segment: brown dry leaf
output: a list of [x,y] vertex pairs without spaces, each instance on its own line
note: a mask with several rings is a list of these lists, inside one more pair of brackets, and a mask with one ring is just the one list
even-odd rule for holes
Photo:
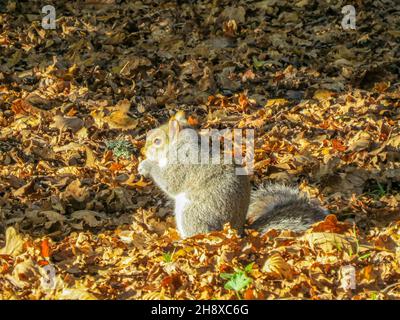
[[88,199],[90,195],[90,192],[87,186],[83,186],[81,185],[81,181],[79,179],[75,179],[69,184],[63,193],[61,193],[61,198],[69,203],[74,207],[78,207]]
[[91,4],[102,4],[100,5],[107,4],[115,4],[115,0],[85,0],[86,3]]
[[40,214],[45,216],[50,222],[61,222],[66,220],[66,217],[61,214],[58,212],[51,210],[47,210],[49,211],[44,211],[40,212]]
[[229,19],[237,21],[239,23],[245,23],[245,20],[246,10],[243,6],[235,7],[231,6],[233,7],[225,7],[223,11],[221,13],[219,17],[219,19],[224,20],[229,20]]
[[20,49],[16,49],[14,53],[7,61],[6,65],[10,68],[16,65],[20,61],[22,57],[22,52],[24,52]]
[[59,129],[61,131],[67,130],[71,130],[74,134],[75,133],[81,129],[84,125],[84,121],[81,119],[77,117],[73,117],[57,115],[54,117],[54,121],[50,126],[50,127]]
[[[75,219],[76,220],[82,220],[86,223],[91,227],[97,227],[103,224],[101,220],[101,218],[104,218],[104,216],[97,212],[89,210],[79,210],[77,211],[76,211],[71,214],[71,218]],[[100,218],[100,220],[96,219]]]
[[35,190],[36,179],[32,179],[32,180],[23,186],[12,192],[15,197],[18,197],[29,194],[34,192]]
[[80,150],[82,149],[82,145],[78,143],[74,142],[71,142],[67,144],[62,146],[54,146],[53,149],[54,152],[58,152],[75,151]]
[[355,136],[350,138],[349,141],[349,147],[347,151],[350,152],[358,152],[365,149],[369,148],[370,145],[373,140],[370,134],[366,132],[362,131],[359,132],[355,134]]

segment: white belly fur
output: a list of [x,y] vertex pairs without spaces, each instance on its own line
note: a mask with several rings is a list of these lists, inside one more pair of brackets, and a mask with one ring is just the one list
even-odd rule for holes
[[187,198],[185,193],[179,193],[179,194],[175,196],[175,218],[177,226],[177,228],[182,238],[186,236],[184,231],[183,222],[184,214],[184,210],[186,206],[190,201]]

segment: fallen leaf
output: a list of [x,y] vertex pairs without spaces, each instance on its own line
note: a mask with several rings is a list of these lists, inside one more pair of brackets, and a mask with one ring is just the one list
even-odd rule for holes
[[49,258],[50,256],[50,248],[48,239],[44,239],[41,243],[41,254],[43,258]]
[[76,220],[82,220],[86,223],[91,227],[97,227],[101,225],[102,225],[102,221],[97,219],[97,217],[102,218],[102,215],[101,215],[97,212],[89,210],[78,210],[80,211],[76,211],[71,214],[71,218],[75,219]]
[[85,122],[81,119],[77,117],[73,117],[57,115],[55,116],[54,117],[54,121],[50,126],[50,127],[59,129],[61,131],[67,130],[71,130],[74,134],[75,133],[80,130],[83,126]]
[[266,260],[263,266],[262,271],[271,275],[279,279],[292,279],[292,278],[294,274],[292,267],[278,254],[274,254]]
[[347,236],[340,234],[334,233],[328,232],[330,233],[324,232],[315,232],[304,235],[304,238],[308,243],[311,249],[314,250],[319,249],[326,253],[331,253],[336,251],[339,252],[345,252],[351,254],[357,253],[357,239]]
[[0,254],[10,255],[14,257],[15,257],[22,253],[23,251],[24,246],[24,242],[22,236],[12,227],[8,227],[6,231],[6,244],[4,248],[0,249]]
[[55,296],[56,299],[63,300],[97,300],[97,298],[92,294],[86,290],[82,289],[66,288],[64,288],[61,292]]

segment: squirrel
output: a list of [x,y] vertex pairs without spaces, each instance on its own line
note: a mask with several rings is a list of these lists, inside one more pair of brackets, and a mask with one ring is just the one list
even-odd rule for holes
[[150,177],[160,189],[170,197],[175,203],[174,211],[177,228],[181,238],[191,237],[195,235],[223,229],[224,224],[228,222],[241,234],[247,221],[251,221],[248,228],[255,229],[263,233],[272,228],[279,229],[289,229],[295,231],[303,231],[307,229],[314,223],[325,218],[326,212],[320,205],[303,195],[295,188],[280,184],[265,184],[252,191],[249,175],[238,175],[236,170],[239,165],[233,162],[227,164],[216,163],[210,160],[199,161],[199,157],[204,156],[210,150],[203,150],[200,144],[200,134],[189,125],[183,111],[178,111],[167,123],[149,132],[142,152],[146,157],[138,164],[138,173],[145,177]]

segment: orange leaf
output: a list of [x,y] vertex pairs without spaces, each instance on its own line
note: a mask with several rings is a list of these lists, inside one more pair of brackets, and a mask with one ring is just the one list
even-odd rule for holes
[[120,170],[124,167],[122,164],[114,162],[114,163],[111,164],[109,169],[114,172]]
[[198,121],[197,118],[190,116],[188,118],[188,122],[190,126],[196,126],[198,125]]
[[16,114],[23,114],[25,115],[36,114],[38,113],[32,105],[28,102],[22,99],[16,99],[12,104],[11,110]]
[[181,281],[179,276],[175,274],[176,275],[167,276],[162,280],[161,281],[161,286],[165,288],[169,288],[168,287],[173,290],[175,290],[179,287],[181,286]]
[[66,115],[69,116],[75,116],[78,112],[75,108],[71,108],[73,109],[70,109]]
[[23,247],[25,251],[32,247],[33,247],[33,243],[32,242],[28,240],[29,241],[24,242]]
[[46,239],[41,242],[41,253],[42,257],[47,258],[51,257],[50,256],[50,250],[49,243],[48,239]]
[[161,282],[161,286],[163,287],[167,287],[171,284],[173,279],[172,276],[168,276],[164,278],[163,278]]
[[251,80],[255,79],[255,75],[251,69],[249,69],[243,74],[242,79],[243,82],[249,80],[247,79],[251,79]]
[[374,279],[373,266],[371,265],[367,265],[367,266],[363,268],[360,272],[360,275],[368,281],[370,281]]
[[208,106],[212,104],[214,103],[212,102],[214,102],[216,98],[214,96],[210,95],[211,96],[208,96],[207,100],[207,104]]
[[239,105],[243,111],[247,110],[248,107],[250,103],[249,102],[248,98],[245,93],[240,93],[239,96],[239,100],[238,98]]
[[312,228],[313,232],[326,232],[341,233],[351,228],[351,225],[347,223],[343,223],[338,221],[336,216],[332,214],[330,214],[326,216],[325,220],[319,223]]
[[319,127],[323,129],[328,129],[330,126],[330,122],[328,120],[324,120],[320,125],[319,123]]
[[6,273],[9,269],[9,265],[7,263],[3,263],[3,265],[2,265],[0,273]]
[[254,291],[252,289],[248,289],[244,292],[243,296],[245,300],[251,300],[255,299]]
[[380,93],[384,93],[383,92],[387,91],[387,90],[390,86],[390,82],[379,82],[374,84],[374,88],[372,88]]
[[112,150],[107,150],[104,155],[103,158],[103,163],[108,161],[112,159],[113,158],[113,154]]
[[224,273],[224,272],[228,272],[231,268],[230,266],[226,264],[223,264],[219,266],[219,272]]
[[49,262],[45,260],[39,260],[38,262],[39,266],[45,266],[49,264]]
[[333,149],[338,150],[336,151],[340,151],[342,152],[346,150],[347,148],[348,147],[344,146],[342,142],[336,139],[333,139],[332,141],[332,145]]

